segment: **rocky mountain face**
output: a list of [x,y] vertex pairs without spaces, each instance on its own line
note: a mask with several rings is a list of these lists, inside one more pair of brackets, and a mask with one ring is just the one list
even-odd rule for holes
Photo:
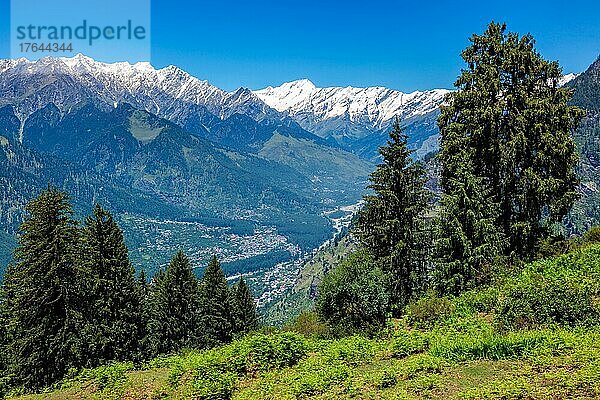
[[595,112],[600,111],[600,56],[585,72],[575,77],[565,85],[574,89],[573,104],[577,105],[590,111]]
[[587,70],[570,81],[565,85],[575,90],[571,103],[586,110],[587,114],[574,134],[574,138],[577,144],[580,155],[579,174],[581,180],[580,189],[580,198],[574,207],[568,219],[570,230],[574,232],[582,232],[595,225],[600,225],[600,58],[598,58]]
[[333,140],[347,149],[355,152],[367,158],[375,158],[377,147],[385,143],[385,136],[395,118],[400,118],[410,137],[410,143],[422,156],[436,147],[437,127],[435,123],[440,105],[449,91],[444,89],[438,89],[421,92],[406,93],[381,87],[358,88],[352,87],[340,87],[318,88],[310,81],[305,79],[284,84],[278,87],[269,87],[253,92],[262,100],[271,107],[290,116],[305,129],[327,139]]

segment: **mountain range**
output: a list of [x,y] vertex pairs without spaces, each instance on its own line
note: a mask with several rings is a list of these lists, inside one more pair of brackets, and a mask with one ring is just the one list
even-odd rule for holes
[[[85,215],[97,201],[115,213],[125,232],[135,266],[154,272],[166,263],[176,248],[183,248],[200,268],[213,252],[223,260],[229,275],[245,273],[258,290],[276,292],[292,284],[302,260],[339,231],[339,221],[349,221],[348,212],[360,200],[377,159],[377,148],[386,142],[388,130],[396,117],[400,119],[419,158],[436,152],[438,136],[436,119],[448,90],[438,89],[406,93],[382,87],[359,88],[343,87],[319,88],[306,79],[254,91],[244,88],[227,92],[172,65],[158,70],[147,63],[103,63],[81,55],[70,58],[43,58],[37,61],[0,59],[0,229],[4,245],[0,246],[0,268],[8,261],[18,224],[24,219],[24,203],[51,182],[71,193],[77,216]],[[562,83],[576,87],[576,93],[585,93],[590,73],[565,75]]]
[[418,155],[422,156],[435,149],[437,141],[437,129],[436,122],[439,107],[449,90],[439,89],[406,93],[382,87],[357,88],[353,87],[338,87],[318,88],[310,81],[306,79],[282,84],[278,87],[271,87],[253,92],[271,107],[290,116],[305,129],[333,142],[368,159],[376,159],[378,147],[385,142],[389,129],[396,118],[400,119]]

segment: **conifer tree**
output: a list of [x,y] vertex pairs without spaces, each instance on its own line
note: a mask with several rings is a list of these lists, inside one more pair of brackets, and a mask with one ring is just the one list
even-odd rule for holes
[[489,194],[490,190],[481,178],[472,175],[472,170],[469,166],[468,158],[461,149],[451,149],[447,147],[442,149],[440,156],[444,159],[454,157],[460,158],[462,167],[457,170],[457,176],[442,178],[442,186],[445,192],[441,199],[437,225],[438,229],[436,247],[436,265],[433,275],[434,285],[440,295],[452,294],[456,295],[471,288],[484,279],[491,266],[503,252],[505,245],[505,239],[501,231],[496,225],[498,213],[497,205],[491,202]]
[[151,356],[149,346],[148,330],[149,318],[149,308],[151,288],[144,269],[142,269],[137,279],[140,301],[140,314],[139,319],[140,323],[139,338],[138,358],[142,360],[147,359]]
[[212,347],[231,341],[233,330],[232,303],[226,279],[220,264],[214,255],[210,261],[204,273],[204,275],[200,283],[200,325],[203,335],[202,341],[204,346],[208,347]]
[[[483,35],[472,35],[470,46],[461,54],[467,65],[455,83],[458,90],[450,94],[438,120],[442,138],[442,146],[453,146],[449,142],[457,140],[468,152],[472,169],[472,176],[480,178],[491,188],[491,202],[498,205],[497,223],[509,242],[504,253],[527,257],[533,253],[537,242],[547,236],[552,225],[561,221],[571,207],[577,196],[576,189],[578,182],[575,172],[577,153],[570,133],[578,124],[583,115],[580,109],[567,105],[573,91],[559,86],[561,70],[557,63],[544,60],[536,50],[534,38],[528,34],[521,37],[515,33],[507,33],[505,25],[492,22]],[[451,178],[459,173],[456,169],[461,163],[449,163],[442,159],[442,179]]]
[[27,205],[28,218],[21,224],[18,245],[15,251],[15,263],[8,268],[5,277],[6,311],[9,335],[12,339],[8,347],[11,359],[11,373],[15,376],[16,384],[31,389],[45,387],[61,379],[70,368],[76,368],[81,365],[83,344],[79,334],[83,323],[82,308],[83,303],[82,284],[82,272],[77,263],[78,228],[72,217],[72,209],[66,194],[53,187],[49,187]]
[[0,287],[0,398],[4,398],[3,397],[7,388],[9,371],[8,373],[9,361],[9,351],[8,346],[10,342],[8,334],[8,320],[6,312],[6,300],[3,287]]
[[136,281],[134,269],[128,258],[128,250],[124,242],[123,234],[110,213],[96,203],[92,215],[86,218],[82,234],[83,264],[90,273],[89,300],[89,323],[88,330],[91,334],[88,362],[92,365],[98,365],[113,360],[129,360],[138,354],[141,331],[141,307],[140,290]]
[[365,196],[365,204],[358,217],[356,231],[363,246],[368,250],[384,273],[392,311],[397,315],[417,290],[421,287],[426,276],[428,267],[426,254],[428,241],[425,223],[425,214],[429,207],[430,193],[425,187],[425,172],[422,166],[411,158],[412,152],[407,147],[407,136],[402,130],[399,121],[396,120],[386,145],[378,149],[383,161],[371,175],[369,188],[376,192],[372,195]]
[[198,292],[198,282],[192,270],[189,260],[182,251],[178,251],[172,259],[166,270],[156,276],[149,295],[149,303],[148,342],[149,350],[152,355],[172,353],[181,349],[194,347],[198,345],[198,320],[197,316],[199,303]]
[[258,328],[258,317],[255,302],[251,292],[243,277],[240,277],[238,283],[231,288],[232,308],[232,314],[234,326],[233,331],[237,334],[245,334]]

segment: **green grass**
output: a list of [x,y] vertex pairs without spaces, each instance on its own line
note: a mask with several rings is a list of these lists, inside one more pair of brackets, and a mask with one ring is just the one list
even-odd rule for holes
[[[600,394],[600,332],[596,330],[545,330],[495,335],[491,326],[486,326],[476,335],[472,336],[457,332],[426,331],[418,332],[400,329],[386,338],[369,339],[358,336],[333,341],[309,340],[289,334],[257,335],[216,350],[193,352],[156,360],[140,370],[110,367],[89,371],[67,381],[55,391],[43,394],[15,397],[21,399],[157,399],[161,398],[184,399],[367,399],[437,398],[441,399],[532,398],[597,398]],[[423,336],[425,344],[421,341],[408,352],[398,352],[398,342],[413,334]]]
[[[600,244],[577,249],[566,255],[529,264],[519,271],[497,280],[492,286],[465,293],[458,298],[439,298],[429,295],[410,305],[404,319],[391,321],[388,328],[375,337],[352,336],[333,340],[290,332],[256,333],[219,348],[205,351],[185,351],[180,354],[156,359],[137,369],[124,362],[81,372],[43,394],[13,397],[19,399],[242,399],[246,400],[285,399],[525,399],[569,398],[586,399],[600,398],[600,325],[597,318],[600,275]],[[307,323],[303,328],[319,325]]]

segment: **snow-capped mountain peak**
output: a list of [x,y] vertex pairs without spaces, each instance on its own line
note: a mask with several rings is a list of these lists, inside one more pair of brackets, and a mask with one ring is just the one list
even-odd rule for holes
[[269,107],[247,89],[241,95],[238,91],[228,92],[212,85],[207,80],[201,80],[172,65],[158,70],[146,61],[133,64],[127,62],[105,63],[96,61],[82,54],[69,58],[47,57],[34,61],[24,59],[14,60],[0,60],[0,82],[5,82],[0,88],[0,103],[14,104],[20,118],[24,120],[29,115],[49,103],[54,103],[59,109],[66,110],[77,104],[91,99],[108,107],[124,102],[179,123],[199,112],[198,107],[203,107],[211,113],[221,118],[225,118],[236,113],[245,113],[258,120],[266,118],[281,118],[278,112]]
[[351,86],[345,87],[332,87],[318,88],[311,81],[304,79],[282,84],[278,87],[268,87],[264,89],[255,91],[255,94],[269,106],[281,112],[286,112],[306,129],[326,137],[336,130],[344,135],[358,137],[364,136],[375,130],[383,129],[390,125],[394,118],[399,117],[404,120],[427,115],[436,111],[442,102],[448,90],[438,89],[428,91],[407,93],[381,87],[356,88]]
[[577,77],[580,74],[570,73],[565,75],[564,75],[559,79],[558,84],[559,86],[563,86],[565,85]]

